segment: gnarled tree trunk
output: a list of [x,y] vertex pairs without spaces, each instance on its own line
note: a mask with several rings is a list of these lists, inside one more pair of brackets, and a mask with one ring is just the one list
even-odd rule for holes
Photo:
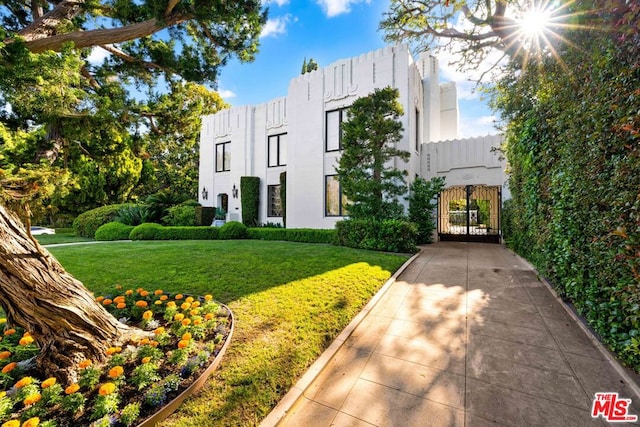
[[37,367],[47,375],[54,376],[67,383],[76,381],[76,365],[85,358],[98,362],[105,361],[106,350],[111,346],[124,344],[128,340],[144,335],[143,331],[122,324],[97,303],[91,293],[77,280],[67,273],[57,260],[31,238],[15,214],[0,205],[0,304],[6,312],[8,322],[27,329],[39,345],[41,350],[36,360]]

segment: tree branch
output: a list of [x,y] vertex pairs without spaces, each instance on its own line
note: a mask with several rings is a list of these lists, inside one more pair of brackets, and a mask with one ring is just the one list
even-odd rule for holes
[[[21,36],[28,42],[39,39],[48,37],[55,33],[56,30],[64,21],[73,19],[81,10],[84,5],[84,0],[63,0],[50,11],[37,19],[17,33]],[[33,0],[32,8],[37,1]]]
[[124,61],[130,63],[140,65],[146,68],[151,69],[149,68],[158,69],[167,72],[171,72],[171,70],[167,68],[152,62],[144,61],[140,59],[133,57],[129,55],[123,51],[112,45],[100,45],[99,47],[118,57]]
[[167,17],[168,17],[172,14],[173,10],[175,7],[180,1],[181,0],[169,0],[164,16]]

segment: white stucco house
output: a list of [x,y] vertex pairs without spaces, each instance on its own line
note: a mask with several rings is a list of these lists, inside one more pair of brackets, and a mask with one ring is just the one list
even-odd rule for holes
[[[411,152],[409,161],[395,160],[395,167],[408,171],[407,178],[444,176],[449,188],[503,187],[506,181],[503,161],[489,150],[500,143],[500,136],[458,140],[458,103],[455,83],[440,83],[437,58],[424,52],[415,60],[406,45],[388,47],[359,56],[337,61],[325,67],[291,79],[287,95],[261,104],[236,107],[203,117],[200,140],[199,201],[203,206],[223,207],[227,212],[227,220],[241,220],[240,178],[244,176],[259,177],[261,185],[259,222],[282,223],[279,175],[286,170],[286,227],[291,228],[332,228],[345,215],[339,183],[334,174],[341,148],[341,123],[345,118],[345,111],[355,99],[368,95],[376,89],[390,86],[398,89],[405,115],[401,118],[404,134],[397,148]],[[499,206],[500,200],[493,197],[490,203]],[[499,229],[499,219],[495,219],[493,229]],[[492,210],[498,215],[497,207]]]

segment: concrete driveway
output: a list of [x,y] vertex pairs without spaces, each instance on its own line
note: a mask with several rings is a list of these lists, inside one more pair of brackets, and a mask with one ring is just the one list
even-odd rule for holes
[[354,323],[263,422],[262,426],[496,426],[606,426],[602,416],[592,419],[591,410],[595,392],[618,392],[620,398],[633,399],[627,414],[640,415],[640,397],[635,377],[616,364],[538,277],[528,264],[500,245],[472,243],[443,242],[423,247],[422,251],[395,281],[387,285]]

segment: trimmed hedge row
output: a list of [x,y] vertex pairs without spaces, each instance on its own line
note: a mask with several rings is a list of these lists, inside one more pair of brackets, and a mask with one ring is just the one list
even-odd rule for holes
[[131,232],[135,227],[135,226],[126,225],[119,222],[111,222],[101,226],[96,230],[95,235],[95,240],[102,241],[128,240]]
[[334,243],[336,238],[336,234],[335,230],[327,229],[296,229],[274,228],[248,228],[248,236],[250,239],[261,240],[269,240],[288,241],[306,243]]
[[129,236],[131,240],[215,240],[219,238],[219,229],[214,227],[206,226],[164,226],[154,223],[146,223],[138,226],[133,229]]
[[417,251],[416,244],[416,238],[418,234],[417,226],[413,223],[399,220],[384,220],[380,221],[370,220],[357,220],[351,219],[337,222],[336,225],[336,241],[338,245],[369,250],[403,253],[414,253]]

